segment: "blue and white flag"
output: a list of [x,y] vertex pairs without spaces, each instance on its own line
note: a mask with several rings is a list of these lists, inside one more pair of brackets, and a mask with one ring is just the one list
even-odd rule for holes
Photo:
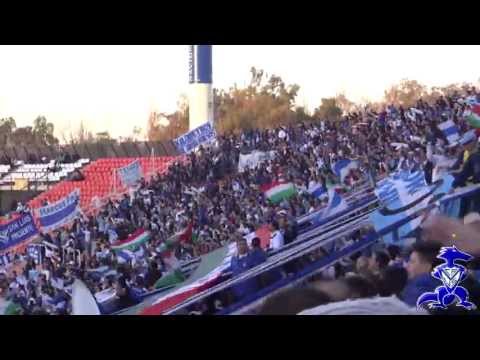
[[122,182],[125,186],[134,186],[142,177],[142,169],[139,160],[136,160],[124,167],[118,169],[117,171]]
[[117,258],[119,263],[126,263],[131,261],[135,259],[135,255],[132,251],[124,249],[126,250],[117,251]]
[[[437,182],[430,186],[426,184],[423,171],[412,173],[406,171],[402,171],[394,174],[378,183],[375,193],[381,202],[381,208],[375,211],[370,215],[370,219],[374,226],[376,231],[378,232],[410,216],[427,207],[432,201],[436,202],[451,189],[454,177],[450,175],[445,176]],[[399,241],[410,233],[418,228],[422,220],[420,216],[401,226],[398,230],[398,239]],[[396,243],[393,233],[382,236],[386,243]]]
[[188,153],[192,151],[196,148],[203,144],[208,143],[216,139],[216,133],[215,129],[211,123],[206,123],[189,132],[174,140],[174,143],[178,151],[182,153]]
[[12,260],[9,253],[4,254],[0,255],[0,266],[7,268],[12,262]]
[[325,219],[329,218],[349,208],[348,204],[338,192],[333,187],[328,190],[328,196],[329,200],[327,205],[324,209],[319,211],[311,220],[313,226],[317,226],[323,223]]
[[73,220],[80,212],[80,191],[76,189],[68,195],[55,203],[42,207],[37,210],[37,216],[43,232],[47,232],[55,230],[63,226]]
[[308,189],[308,192],[313,196],[318,199],[329,196],[328,195],[327,190],[322,184],[317,184]]
[[440,129],[447,139],[449,144],[452,144],[456,142],[460,139],[459,130],[455,123],[451,120],[448,120],[438,125],[439,130]]
[[133,251],[127,249],[121,250],[117,252],[117,258],[120,264],[121,263],[125,263],[127,262],[139,260],[143,258],[145,254],[143,249],[141,246],[137,251],[133,252]]
[[347,203],[339,193],[333,188],[332,188],[328,190],[329,201],[324,216],[332,216],[338,213],[347,209],[348,208],[348,204]]
[[476,96],[470,96],[465,99],[465,103],[470,106],[472,106],[478,104],[478,102]]
[[36,244],[32,244],[27,247],[27,253],[30,258],[34,260],[36,264],[41,264],[42,262],[41,249],[41,245]]
[[332,167],[332,171],[341,179],[341,182],[343,182],[345,178],[349,173],[351,170],[356,169],[359,167],[358,162],[353,160],[346,159],[342,159],[334,163]]

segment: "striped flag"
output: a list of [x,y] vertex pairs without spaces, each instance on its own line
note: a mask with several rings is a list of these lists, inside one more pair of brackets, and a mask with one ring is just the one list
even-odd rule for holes
[[175,245],[181,243],[192,242],[193,234],[193,222],[189,222],[191,223],[186,227],[180,231],[169,238],[162,244],[160,246],[159,252],[163,253],[163,252],[171,250]]
[[349,174],[351,170],[356,169],[359,167],[358,162],[353,160],[345,159],[341,159],[343,160],[339,160],[333,164],[332,169],[332,170],[335,174],[337,176],[341,179],[341,182],[343,182],[345,178]]
[[458,128],[455,123],[451,120],[448,120],[438,125],[438,127],[446,137],[449,144],[452,144],[458,141],[460,137]]
[[478,102],[476,96],[470,96],[465,99],[465,104],[466,102],[469,106],[473,106],[477,104],[478,104]]
[[[438,195],[448,193],[454,180],[453,176],[449,175],[443,176],[443,183],[438,187],[428,186],[425,181],[423,170],[415,173],[403,172],[397,173],[378,183],[375,193],[383,204],[380,209],[375,211],[370,214],[370,219],[377,232],[400,221],[405,218],[427,207],[431,199]],[[402,238],[404,238],[418,227],[422,221],[422,217],[417,217],[398,228],[398,240],[403,242]],[[392,233],[391,233],[383,236],[383,241],[388,244],[397,244]],[[384,209],[389,209],[390,213],[385,213]],[[404,209],[401,211],[394,211],[399,209]]]
[[179,304],[197,294],[217,284],[223,274],[229,270],[232,256],[236,253],[236,244],[232,243],[203,257],[200,266],[201,268],[203,262],[207,268],[211,262],[217,263],[214,267],[204,275],[181,287],[169,293],[162,296],[154,302],[151,306],[147,307],[140,311],[140,315],[160,315]]
[[322,198],[328,195],[327,189],[320,184],[318,184],[308,189],[308,191],[309,193],[316,198],[320,199],[321,198]]
[[127,249],[123,250],[120,250],[116,252],[118,264],[128,263],[131,262],[134,266],[137,261],[142,259],[145,257],[145,253],[144,248],[140,246],[137,250],[133,251]]
[[324,216],[331,216],[344,210],[348,208],[348,204],[347,203],[341,195],[334,188],[330,188],[328,192],[329,200],[326,211]]
[[275,204],[290,198],[296,194],[296,189],[294,183],[289,183],[273,182],[260,188],[268,200]]
[[470,113],[466,118],[469,124],[473,127],[477,129],[480,128],[480,104],[476,103],[478,104],[473,105]]
[[111,248],[116,252],[124,250],[134,250],[142,244],[146,242],[150,239],[150,233],[143,229],[138,229],[126,239],[118,242],[114,243]]

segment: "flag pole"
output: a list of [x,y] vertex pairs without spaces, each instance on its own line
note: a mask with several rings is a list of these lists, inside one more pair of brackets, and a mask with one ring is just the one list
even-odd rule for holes
[[112,195],[116,196],[116,168],[114,168],[113,171],[113,190],[114,194]]
[[152,178],[154,173],[155,163],[154,153],[154,149],[152,146],[151,153],[151,171],[150,178]]

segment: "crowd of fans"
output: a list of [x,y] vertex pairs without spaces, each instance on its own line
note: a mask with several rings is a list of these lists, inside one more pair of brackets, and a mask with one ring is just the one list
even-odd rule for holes
[[[467,106],[464,99],[479,96],[473,88],[465,94],[439,98],[433,105],[420,101],[411,109],[389,106],[379,113],[367,109],[360,113],[351,113],[337,121],[324,120],[313,123],[304,123],[264,130],[253,130],[218,137],[216,143],[187,155],[186,160],[172,165],[166,174],[154,176],[148,184],[145,180],[118,201],[112,200],[95,216],[77,218],[71,227],[41,235],[43,241],[41,265],[17,255],[12,263],[21,265],[16,271],[0,273],[0,288],[4,297],[17,303],[25,314],[40,313],[61,314],[70,312],[71,286],[75,277],[82,278],[94,293],[115,288],[120,305],[124,308],[132,304],[128,289],[134,288],[143,292],[153,290],[155,282],[172,269],[165,259],[164,243],[189,226],[193,226],[193,239],[176,245],[173,250],[178,260],[183,261],[200,256],[231,242],[265,224],[270,224],[275,249],[294,241],[298,233],[296,218],[324,207],[329,200],[312,196],[310,190],[320,185],[326,188],[337,186],[348,192],[368,174],[374,178],[399,169],[409,170],[424,169],[428,183],[444,171],[459,170],[455,186],[463,186],[470,176],[480,182],[480,157],[476,155],[477,137],[463,118]],[[355,260],[355,269],[359,274],[366,268],[377,277],[403,279],[406,273],[388,266],[389,261],[401,262],[395,251],[375,253],[369,260],[362,256]],[[139,228],[149,231],[152,237],[136,254],[135,261],[122,262],[111,248],[112,244],[127,237]],[[297,195],[276,205],[267,201],[260,186],[280,180],[293,182],[297,189]],[[242,173],[238,172],[238,156],[254,150],[275,152],[274,158]],[[344,158],[360,161],[360,168],[353,171],[342,181],[332,172],[331,165]],[[450,118],[458,125],[462,139],[458,144],[449,145],[445,136],[438,128],[438,124]],[[237,257],[238,273],[266,259],[255,244],[252,258]],[[392,288],[377,290],[391,294],[399,292],[392,284]],[[346,277],[347,287],[362,284]],[[404,295],[408,304],[415,295]]]
[[[478,260],[480,239],[478,233],[480,215],[473,212],[474,222],[464,222],[437,216],[431,224],[425,226],[421,241],[411,246],[403,248],[392,245],[387,247],[383,246],[357,253],[337,264],[331,273],[328,269],[305,283],[299,288],[284,291],[268,299],[260,310],[260,314],[298,314],[309,315],[362,314],[366,315],[459,314],[466,313],[479,315],[480,311],[475,305],[470,311],[457,306],[447,308],[429,307],[417,308],[417,301],[422,294],[433,291],[443,284],[431,275],[433,269],[444,262],[437,258],[441,245],[452,245],[451,231],[464,232],[458,239],[476,258],[467,265],[468,275],[461,285],[469,292],[468,301],[476,305],[480,304],[480,264]],[[443,228],[440,232],[434,228]]]

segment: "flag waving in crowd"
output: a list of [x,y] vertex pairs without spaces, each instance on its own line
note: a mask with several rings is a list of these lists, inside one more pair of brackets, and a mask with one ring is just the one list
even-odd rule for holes
[[479,129],[480,127],[480,104],[478,103],[477,103],[473,105],[470,113],[466,118],[469,124],[474,128]]
[[262,187],[262,190],[268,200],[275,204],[275,203],[279,203],[284,200],[290,198],[296,194],[296,189],[294,183],[274,182],[269,184]]
[[345,179],[349,174],[351,170],[356,169],[358,169],[359,165],[357,161],[347,159],[343,159],[338,161],[333,164],[332,169],[336,176],[340,178],[341,182],[343,183]]

